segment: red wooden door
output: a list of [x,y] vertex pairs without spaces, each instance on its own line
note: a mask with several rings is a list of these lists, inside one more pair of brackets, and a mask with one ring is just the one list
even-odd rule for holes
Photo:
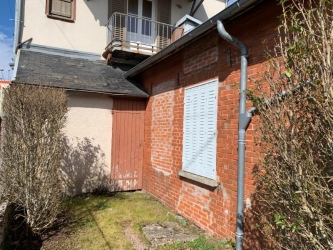
[[122,191],[142,189],[142,177],[143,155],[144,127],[145,101],[114,99],[113,110],[112,152],[111,167],[111,183],[114,191]]

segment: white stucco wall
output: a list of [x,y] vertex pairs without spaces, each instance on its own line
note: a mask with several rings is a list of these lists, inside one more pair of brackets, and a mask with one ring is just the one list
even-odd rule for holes
[[[214,16],[216,14],[221,11],[225,8],[225,0],[205,0],[197,11],[194,17],[199,20],[203,22]],[[192,8],[192,3],[187,0],[172,0],[172,1],[171,24],[175,24],[178,21],[186,14],[190,14],[191,6]],[[201,1],[199,0],[198,0],[196,4],[197,4]]]
[[[95,53],[101,54],[104,50],[107,44],[107,29],[105,26],[108,20],[108,0],[76,0],[76,19],[74,23],[48,18],[45,13],[45,0],[25,0],[23,23],[24,27],[21,42],[33,37],[33,43],[35,44]],[[205,0],[196,13],[194,17],[201,21],[205,21],[225,8],[225,0]],[[190,13],[192,4],[187,0],[172,0],[171,24],[174,24],[186,14]]]
[[108,20],[108,0],[93,0],[89,1],[85,0],[76,0],[76,19],[74,23],[48,18],[45,13],[45,0],[25,0],[24,15],[24,27],[21,41],[24,41],[32,37],[34,44],[44,45],[49,46],[101,54],[106,46],[106,28],[105,26]]
[[68,192],[74,194],[84,192],[92,191],[100,185],[106,185],[110,177],[111,155],[112,125],[112,111],[113,101],[108,95],[88,93],[76,92],[71,92],[67,92],[69,96],[68,103],[69,110],[65,130],[66,147],[64,155],[63,170],[66,174]]

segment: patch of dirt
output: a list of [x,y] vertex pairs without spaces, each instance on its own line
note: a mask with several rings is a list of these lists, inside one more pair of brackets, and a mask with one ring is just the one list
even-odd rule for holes
[[153,246],[159,246],[168,244],[176,242],[185,242],[192,241],[198,238],[200,236],[197,234],[195,234],[191,232],[186,228],[182,227],[176,222],[166,222],[162,223],[150,224],[143,227],[142,230],[144,234]]
[[132,246],[135,250],[151,250],[154,248],[151,248],[145,244],[137,233],[129,226],[127,226],[124,231],[127,239],[131,244]]
[[61,243],[66,239],[67,239],[70,232],[68,229],[64,228],[52,233],[47,235],[44,235],[43,240],[43,249],[47,250],[48,249],[54,249]]

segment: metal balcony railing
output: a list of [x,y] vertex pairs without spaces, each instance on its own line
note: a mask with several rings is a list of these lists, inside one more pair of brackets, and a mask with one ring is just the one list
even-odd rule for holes
[[180,29],[171,25],[159,22],[146,18],[141,18],[134,15],[128,14],[119,13],[115,12],[111,17],[108,22],[107,26],[108,32],[107,36],[108,40],[108,44],[107,49],[111,50],[118,49],[140,53],[145,54],[154,54],[156,53],[170,44],[172,40],[172,35],[175,30]]

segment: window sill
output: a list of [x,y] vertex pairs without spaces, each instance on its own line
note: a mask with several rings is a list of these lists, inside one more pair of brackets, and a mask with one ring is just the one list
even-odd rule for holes
[[219,186],[219,182],[215,180],[210,179],[205,177],[200,176],[181,170],[179,171],[178,172],[178,176],[180,176],[197,182],[208,186],[210,187],[214,187],[215,188]]
[[75,20],[71,18],[67,18],[53,15],[49,14],[47,16],[48,18],[57,20],[66,22],[73,23],[75,22]]

